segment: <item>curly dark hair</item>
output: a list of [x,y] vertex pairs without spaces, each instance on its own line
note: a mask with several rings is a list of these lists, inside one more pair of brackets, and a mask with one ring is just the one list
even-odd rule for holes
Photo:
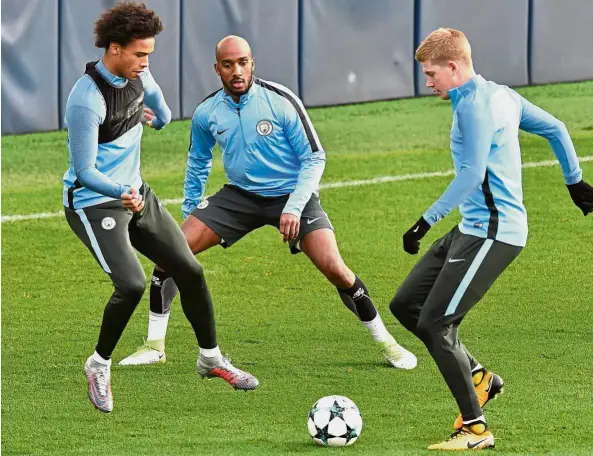
[[125,1],[102,13],[95,23],[95,47],[108,49],[112,41],[125,46],[135,39],[144,39],[154,37],[163,30],[162,22],[159,16],[152,10],[147,8],[145,4]]

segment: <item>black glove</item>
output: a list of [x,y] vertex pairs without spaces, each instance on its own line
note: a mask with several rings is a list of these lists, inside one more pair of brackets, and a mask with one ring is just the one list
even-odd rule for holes
[[431,227],[425,219],[422,217],[403,235],[403,247],[406,252],[414,255],[418,253],[420,245],[419,241],[424,237]]
[[593,211],[593,187],[584,181],[582,179],[580,182],[571,185],[567,185],[570,195],[574,203],[578,207],[582,210],[584,216],[586,216]]

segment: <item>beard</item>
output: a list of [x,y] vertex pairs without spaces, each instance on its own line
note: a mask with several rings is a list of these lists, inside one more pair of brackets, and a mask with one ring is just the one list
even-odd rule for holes
[[[228,93],[237,96],[241,96],[247,93],[252,84],[253,76],[251,75],[248,79],[242,78],[233,80],[227,83],[223,80],[223,85]],[[238,80],[243,81],[243,88],[238,89],[233,86],[233,82]]]

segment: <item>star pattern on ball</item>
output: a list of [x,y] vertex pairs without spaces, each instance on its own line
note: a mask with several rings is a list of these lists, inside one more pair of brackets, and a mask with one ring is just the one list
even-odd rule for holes
[[316,427],[317,429],[317,433],[314,437],[320,440],[326,445],[327,445],[328,440],[331,436],[329,434],[328,430],[329,424],[322,428]]
[[358,437],[358,433],[356,429],[355,428],[351,428],[346,422],[347,431],[345,436],[347,443],[351,441],[350,440],[354,439]]
[[318,444],[325,446],[341,446],[350,445],[356,441],[360,435],[362,426],[362,422],[359,411],[355,404],[348,398],[340,396],[326,396],[316,402],[313,406],[309,413],[308,429],[311,436]]
[[340,406],[340,404],[336,401],[334,401],[334,403],[331,408],[330,411],[330,422],[333,418],[337,417],[341,417],[342,413],[345,409],[344,407]]

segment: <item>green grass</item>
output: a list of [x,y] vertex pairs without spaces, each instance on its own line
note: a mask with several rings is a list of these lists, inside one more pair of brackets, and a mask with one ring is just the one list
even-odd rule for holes
[[[261,387],[254,393],[233,392],[223,381],[201,381],[195,371],[196,342],[176,298],[169,327],[166,365],[112,370],[115,411],[106,417],[93,409],[87,398],[82,366],[96,342],[103,307],[112,289],[109,281],[62,218],[2,223],[2,450],[4,454],[156,454],[276,455],[297,454],[424,455],[426,446],[448,435],[457,408],[434,364],[421,343],[394,323],[387,302],[417,259],[402,252],[401,235],[444,189],[451,179],[446,177],[322,191],[322,202],[336,228],[341,252],[347,264],[365,281],[390,330],[419,357],[418,369],[408,373],[386,367],[365,329],[344,309],[335,292],[303,255],[291,256],[272,227],[252,233],[230,250],[215,248],[200,255],[214,299],[220,348],[261,380]],[[593,447],[591,402],[593,337],[591,322],[591,217],[583,218],[569,199],[559,167],[524,170],[525,201],[531,222],[528,246],[461,325],[463,341],[483,364],[499,373],[506,381],[506,394],[485,409],[497,441],[496,455],[590,455]],[[323,183],[388,175],[447,170],[452,167],[449,149],[450,105],[430,98],[310,110],[329,158]],[[64,132],[2,138],[2,215],[60,211],[61,207],[61,176],[68,165]],[[188,121],[180,121],[161,132],[146,131],[143,147],[143,175],[161,198],[180,198],[186,160]],[[350,396],[360,407],[364,422],[362,436],[354,446],[343,450],[318,448],[308,436],[305,422],[310,405],[328,393]],[[529,98],[566,122],[581,156],[593,151],[593,82],[521,89]],[[145,335],[149,303],[144,297],[114,354],[116,361],[133,351]],[[523,135],[523,161],[553,159],[551,149],[541,138]],[[455,212],[432,230],[422,244],[424,251],[433,240],[447,232],[460,217]],[[225,180],[218,155],[207,191],[214,193]],[[593,163],[583,163],[585,176],[593,176]],[[170,211],[180,220],[180,206],[169,206]],[[147,275],[152,266],[142,258]]]

